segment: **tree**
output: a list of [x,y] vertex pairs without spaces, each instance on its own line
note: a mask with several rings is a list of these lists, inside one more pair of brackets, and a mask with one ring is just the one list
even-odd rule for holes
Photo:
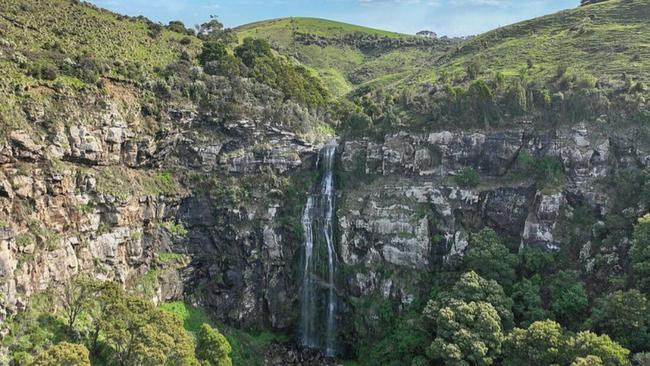
[[494,280],[507,287],[511,286],[516,277],[515,272],[515,268],[517,264],[517,256],[510,253],[507,248],[494,230],[487,228],[470,236],[469,245],[468,249],[464,257],[464,262],[467,268],[474,271],[484,278]]
[[568,340],[567,348],[568,352],[566,354],[569,358],[567,363],[580,357],[595,356],[599,357],[605,365],[612,366],[623,366],[629,364],[628,358],[630,351],[615,342],[611,340],[609,336],[605,335],[600,336],[588,331],[578,333],[573,337]]
[[518,282],[513,285],[511,297],[513,301],[513,313],[516,323],[522,326],[528,326],[535,321],[542,320],[547,318],[547,314],[542,305],[542,301],[540,295],[540,287],[538,284],[540,280],[537,276],[534,280],[524,279]]
[[228,50],[226,46],[222,42],[216,41],[207,41],[203,43],[202,52],[198,58],[202,66],[212,61],[222,61],[228,54]]
[[479,60],[475,59],[471,61],[466,65],[466,73],[469,79],[474,80],[472,79],[476,79],[481,72],[482,68],[481,62]]
[[184,23],[183,22],[178,20],[173,20],[175,21],[170,21],[167,26],[169,30],[177,33],[189,35],[193,35],[194,31],[186,28]]
[[469,272],[462,275],[449,292],[442,292],[428,303],[423,312],[423,317],[432,335],[432,341],[427,351],[427,356],[435,360],[451,365],[491,365],[499,355],[501,343],[504,337],[503,330],[511,326],[512,322],[511,301],[505,295],[500,285],[496,281],[484,279],[474,272]]
[[246,38],[241,45],[235,48],[235,54],[246,66],[251,67],[255,67],[255,61],[259,58],[266,57],[273,58],[273,55],[270,44],[266,41],[261,39]]
[[64,312],[66,316],[68,329],[72,330],[79,315],[91,305],[91,297],[95,295],[100,289],[100,283],[89,276],[84,274],[79,274],[66,283],[63,290],[62,296],[62,304]]
[[198,58],[201,65],[203,65],[205,73],[211,75],[239,76],[241,71],[241,62],[235,56],[231,55],[224,43],[220,41],[205,41],[203,44],[202,51]]
[[570,365],[573,366],[604,366],[604,364],[601,358],[596,356],[590,355],[586,357],[579,357]]
[[510,298],[506,296],[501,286],[495,280],[487,280],[478,275],[476,272],[471,271],[462,275],[460,279],[456,282],[450,292],[443,292],[440,296],[441,299],[458,299],[467,302],[485,302],[491,304],[496,310],[501,320],[504,329],[510,329],[513,325],[512,302]]
[[194,354],[194,349],[192,339],[183,328],[182,320],[177,316],[156,308],[149,302],[136,296],[128,295],[117,284],[105,288],[100,300],[105,305],[101,316],[98,320],[98,327],[104,341],[111,349],[111,356],[117,365],[138,365],[147,366],[172,364],[193,366],[198,364]]
[[544,366],[554,364],[559,362],[560,356],[566,342],[561,326],[557,323],[550,320],[533,322],[527,329],[516,328],[509,334],[504,343],[503,350],[505,366]]
[[483,123],[485,127],[489,127],[489,122],[495,117],[496,113],[495,93],[489,85],[483,80],[478,80],[471,83],[467,91],[467,96],[470,108],[474,115],[478,117],[478,121]]
[[74,344],[65,342],[61,342],[38,355],[32,364],[34,366],[90,366],[89,352],[87,348],[80,344]]
[[608,334],[611,337],[633,351],[640,351],[644,349],[649,339],[648,328],[648,321],[650,318],[648,314],[648,302],[645,296],[636,290],[631,290],[626,292],[618,291],[597,300],[590,319],[587,323],[591,329],[600,333]]
[[577,272],[573,271],[561,271],[552,278],[550,289],[550,295],[551,299],[550,306],[552,312],[558,322],[571,329],[576,329],[582,322],[588,313],[588,298],[587,293],[583,285],[578,278]]
[[455,299],[442,303],[432,303],[425,312],[426,316],[430,319],[435,319],[435,332],[436,336],[427,351],[427,355],[434,360],[440,360],[446,365],[492,365],[499,354],[503,336],[501,325],[501,320],[496,310],[491,304],[484,302],[467,302]]
[[650,366],[650,353],[637,353],[632,357],[633,361],[633,364],[637,366]]
[[631,264],[636,286],[640,290],[647,294],[650,294],[650,214],[647,214],[638,220],[638,224],[634,227],[633,244],[630,253]]
[[196,355],[199,360],[206,366],[231,366],[232,362],[229,355],[233,351],[227,339],[217,330],[207,324],[203,324],[197,336]]

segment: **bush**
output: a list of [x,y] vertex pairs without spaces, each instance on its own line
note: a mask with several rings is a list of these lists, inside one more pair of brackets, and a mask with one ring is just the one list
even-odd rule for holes
[[205,66],[209,62],[219,62],[225,58],[228,54],[228,50],[226,46],[222,42],[216,41],[208,41],[204,42],[201,54],[199,56],[199,60],[200,64]]
[[226,338],[217,330],[207,324],[203,324],[197,336],[196,353],[197,358],[201,361],[203,365],[214,366],[231,366],[232,362],[230,358],[230,353],[232,352],[232,348]]
[[469,62],[466,66],[466,72],[469,79],[475,79],[480,75],[482,67],[481,63],[477,60],[474,60]]
[[480,177],[478,173],[474,169],[469,167],[465,167],[458,172],[453,178],[456,184],[464,188],[473,188],[477,187],[480,183]]
[[536,158],[526,151],[522,151],[517,158],[517,168],[516,176],[523,179],[532,178],[539,189],[545,189],[557,187],[562,184],[564,173],[563,167],[560,161],[556,157],[545,156],[541,158]]
[[43,61],[37,61],[28,67],[28,74],[36,79],[49,80],[51,81],[57,79],[59,70],[56,66],[50,63]]

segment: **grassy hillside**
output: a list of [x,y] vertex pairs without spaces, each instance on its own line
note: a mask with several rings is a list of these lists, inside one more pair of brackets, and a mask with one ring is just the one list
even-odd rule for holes
[[415,36],[386,31],[355,25],[318,18],[293,17],[291,18],[283,18],[252,23],[241,26],[235,29],[240,39],[248,37],[261,38],[265,39],[283,46],[288,46],[293,40],[293,33],[298,32],[312,34],[329,38],[335,38],[344,36],[355,33],[361,33],[380,37],[384,37],[394,39],[405,39],[414,38]]
[[600,78],[607,77],[619,77],[623,73],[640,77],[647,80],[650,73],[650,5],[647,0],[613,0],[569,10],[523,22],[491,31],[476,37],[464,43],[458,50],[442,60],[436,69],[432,69],[425,79],[444,72],[457,75],[464,73],[467,65],[474,61],[480,63],[482,73],[487,74],[491,72],[499,71],[507,75],[519,75],[525,68],[530,75],[549,76],[556,73],[558,66],[563,65],[576,69],[586,70]]
[[[201,49],[199,40],[185,35],[168,31],[142,18],[128,18],[75,1],[63,0],[36,1],[31,0],[0,0],[0,43],[5,57],[0,57],[0,80],[20,80],[24,83],[29,84],[34,82],[33,78],[20,78],[18,74],[25,74],[25,63],[68,61],[78,62],[78,58],[84,57],[94,61],[110,75],[118,78],[123,77],[127,70],[132,74],[141,73],[151,73],[155,67],[164,67],[176,59],[183,51],[194,55]],[[12,77],[5,77],[12,73]]]
[[[294,57],[299,61],[317,72],[333,95],[341,96],[349,93],[362,84],[371,83],[383,85],[401,80],[414,68],[436,59],[440,54],[441,47],[436,47],[432,44],[421,46],[413,46],[412,42],[423,42],[421,37],[385,31],[327,20],[311,18],[285,18],[248,24],[234,29],[240,41],[248,37],[267,40],[276,48]],[[390,47],[364,47],[352,41],[351,38],[364,38],[386,43],[404,44]],[[301,41],[300,37],[310,37],[320,44],[311,44]]]

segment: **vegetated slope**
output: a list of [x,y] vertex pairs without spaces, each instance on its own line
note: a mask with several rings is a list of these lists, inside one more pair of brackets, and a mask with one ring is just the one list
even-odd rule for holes
[[395,39],[411,39],[416,38],[415,36],[355,25],[324,19],[304,17],[291,17],[261,21],[240,26],[235,29],[240,37],[261,37],[269,41],[279,43],[277,44],[286,45],[293,41],[293,33],[298,32],[331,38],[340,37],[356,33],[361,33],[369,35]]
[[427,130],[445,128],[491,128],[524,123],[545,127],[561,122],[570,123],[588,120],[635,122],[650,120],[649,91],[646,85],[650,77],[650,10],[646,0],[611,0],[526,21],[485,33],[458,44],[454,50],[421,67],[411,67],[410,73],[388,88],[363,88],[356,94],[367,118],[357,118],[350,131],[370,130],[377,136],[386,131],[402,128],[414,128]]
[[453,74],[460,74],[464,72],[468,64],[475,61],[480,63],[484,73],[499,71],[507,75],[519,75],[525,68],[530,75],[549,76],[555,73],[559,65],[585,70],[599,77],[619,77],[623,73],[638,76],[646,81],[650,75],[650,4],[645,0],[613,0],[568,10],[497,29],[475,37],[463,43],[457,51],[442,59],[433,73],[447,72]]
[[376,83],[384,85],[400,80],[415,68],[435,60],[450,43],[446,41],[435,41],[416,36],[390,32],[332,21],[313,18],[285,18],[248,24],[234,29],[240,41],[248,37],[267,40],[276,48],[295,58],[307,66],[315,69],[333,94],[339,96],[345,95],[359,86],[368,83]]
[[81,57],[85,63],[94,63],[93,68],[108,70],[110,76],[125,79],[136,79],[139,74],[151,74],[156,67],[165,67],[180,56],[184,52],[195,55],[200,49],[200,42],[197,38],[169,31],[145,18],[130,18],[75,1],[63,0],[39,1],[26,1],[0,0],[0,36],[4,40],[0,46],[4,49],[0,61],[1,81],[14,83],[19,80],[26,86],[35,83],[36,77],[19,77],[23,72],[16,68],[28,62],[37,63],[39,67],[46,68],[58,62],[78,62]]

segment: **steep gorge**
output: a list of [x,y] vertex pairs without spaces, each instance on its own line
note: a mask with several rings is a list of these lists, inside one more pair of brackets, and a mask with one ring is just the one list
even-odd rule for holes
[[[282,342],[268,345],[268,364],[318,365],[327,362],[322,356],[357,357],[387,335],[389,328],[411,312],[420,312],[446,268],[453,272],[468,248],[471,235],[484,227],[493,228],[516,254],[533,247],[558,254],[585,279],[589,292],[618,289],[629,264],[630,228],[649,208],[641,196],[647,188],[643,172],[650,168],[650,144],[647,125],[627,116],[633,113],[607,101],[608,112],[575,120],[546,106],[545,112],[554,116],[549,124],[531,121],[538,116],[506,116],[492,125],[470,121],[410,126],[403,123],[380,129],[379,118],[362,127],[334,119],[332,110],[307,107],[250,78],[206,75],[199,66],[179,62],[169,69],[192,80],[186,86],[172,73],[170,85],[102,77],[97,86],[75,91],[39,81],[38,87],[4,87],[13,102],[4,114],[0,154],[0,321],[24,310],[32,297],[42,291],[61,289],[76,273],[90,273],[98,279],[115,281],[159,304],[180,300],[204,309],[220,324],[252,331],[269,330],[286,336]],[[445,87],[429,86],[411,100],[432,115],[440,112],[427,103]],[[209,96],[196,102],[184,97],[194,92]],[[592,87],[584,98],[602,99]],[[558,93],[547,99],[569,100],[568,94]],[[408,99],[398,92],[387,100]],[[642,91],[627,98],[643,98]],[[536,91],[523,91],[535,99]]]

